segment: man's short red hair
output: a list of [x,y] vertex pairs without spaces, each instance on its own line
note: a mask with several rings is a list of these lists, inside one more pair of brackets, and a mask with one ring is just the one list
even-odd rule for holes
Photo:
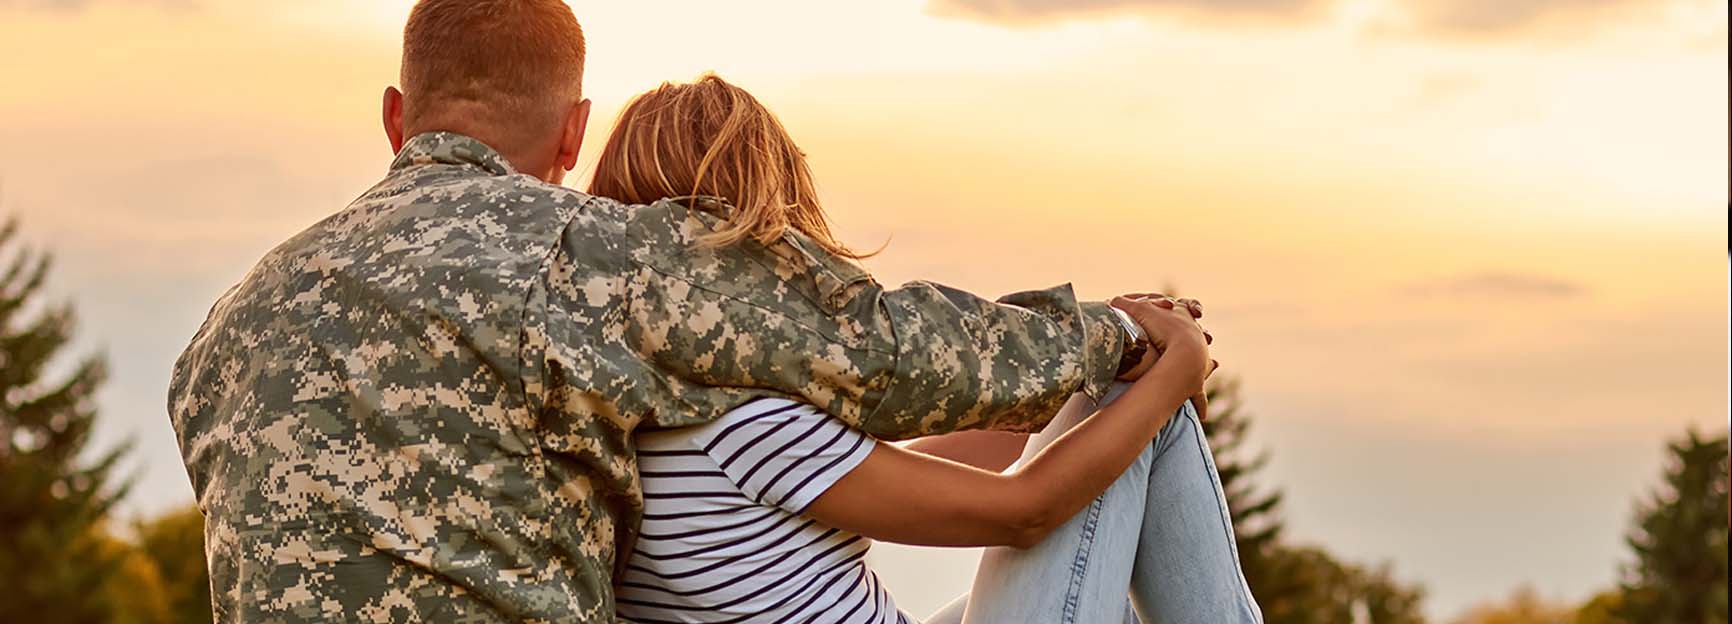
[[585,48],[583,32],[570,7],[560,0],[420,0],[412,11],[405,29],[400,81],[405,96],[403,125],[412,133],[456,127],[487,129],[496,136],[480,138],[515,142],[538,139],[556,130],[567,109],[580,100]]

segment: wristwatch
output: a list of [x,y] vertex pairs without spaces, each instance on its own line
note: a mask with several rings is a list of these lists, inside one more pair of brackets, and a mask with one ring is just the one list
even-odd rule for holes
[[1115,377],[1122,376],[1134,369],[1141,361],[1149,348],[1149,339],[1139,324],[1126,312],[1117,308],[1110,308],[1115,314],[1123,331],[1122,341],[1121,358]]

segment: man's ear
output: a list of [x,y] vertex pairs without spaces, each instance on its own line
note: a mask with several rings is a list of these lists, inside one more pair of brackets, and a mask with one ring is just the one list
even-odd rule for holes
[[394,154],[400,152],[404,141],[403,112],[404,95],[395,87],[387,87],[383,95],[382,108],[382,118],[383,126]]
[[583,99],[569,110],[565,119],[556,164],[566,172],[575,169],[586,131],[591,107],[591,100]]

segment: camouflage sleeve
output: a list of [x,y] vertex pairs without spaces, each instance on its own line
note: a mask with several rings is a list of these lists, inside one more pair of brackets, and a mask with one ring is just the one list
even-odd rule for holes
[[887,389],[858,426],[877,438],[901,439],[968,429],[1034,431],[1044,426],[1073,393],[1080,390],[1098,398],[1115,376],[1122,345],[1118,326],[1106,304],[1097,302],[1078,303],[1069,285],[1013,294],[992,302],[955,289],[921,281],[881,293],[879,326],[894,334],[896,362]]
[[[1117,371],[1122,331],[1105,303],[1079,303],[1069,285],[1009,295],[995,302],[927,281],[886,290],[859,265],[827,253],[797,231],[768,246],[752,242],[718,248],[699,245],[696,237],[713,229],[719,218],[669,200],[641,207],[600,200],[592,202],[589,224],[568,230],[563,269],[553,271],[555,308],[568,310],[573,319],[596,319],[619,324],[593,337],[619,345],[648,367],[638,371],[622,356],[572,354],[575,362],[614,362],[622,385],[642,386],[632,410],[651,414],[648,426],[678,427],[707,421],[755,396],[779,395],[801,399],[878,438],[895,440],[973,429],[1032,431],[1042,428],[1074,392],[1100,396]],[[622,245],[638,267],[625,280],[589,274],[609,263]],[[617,313],[608,307],[624,301]]]

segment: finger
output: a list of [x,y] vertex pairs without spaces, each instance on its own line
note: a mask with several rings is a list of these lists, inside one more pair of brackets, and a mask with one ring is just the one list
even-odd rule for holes
[[1124,297],[1117,297],[1108,304],[1124,311],[1147,332],[1151,332],[1157,315],[1161,313],[1161,309],[1149,301],[1132,299]]
[[1150,300],[1152,304],[1163,309],[1171,310],[1175,308],[1175,304],[1173,300],[1165,298],[1164,298]]
[[1132,314],[1134,319],[1139,309],[1146,305],[1145,302],[1125,296],[1116,297],[1109,301],[1109,305],[1116,308]]
[[1181,298],[1178,301],[1186,306],[1189,310],[1193,318],[1200,319],[1203,317],[1203,313],[1201,303],[1195,299]]
[[1152,312],[1155,305],[1149,301],[1120,296],[1115,298],[1109,302],[1109,305],[1129,313],[1135,318],[1140,314],[1144,314]]

